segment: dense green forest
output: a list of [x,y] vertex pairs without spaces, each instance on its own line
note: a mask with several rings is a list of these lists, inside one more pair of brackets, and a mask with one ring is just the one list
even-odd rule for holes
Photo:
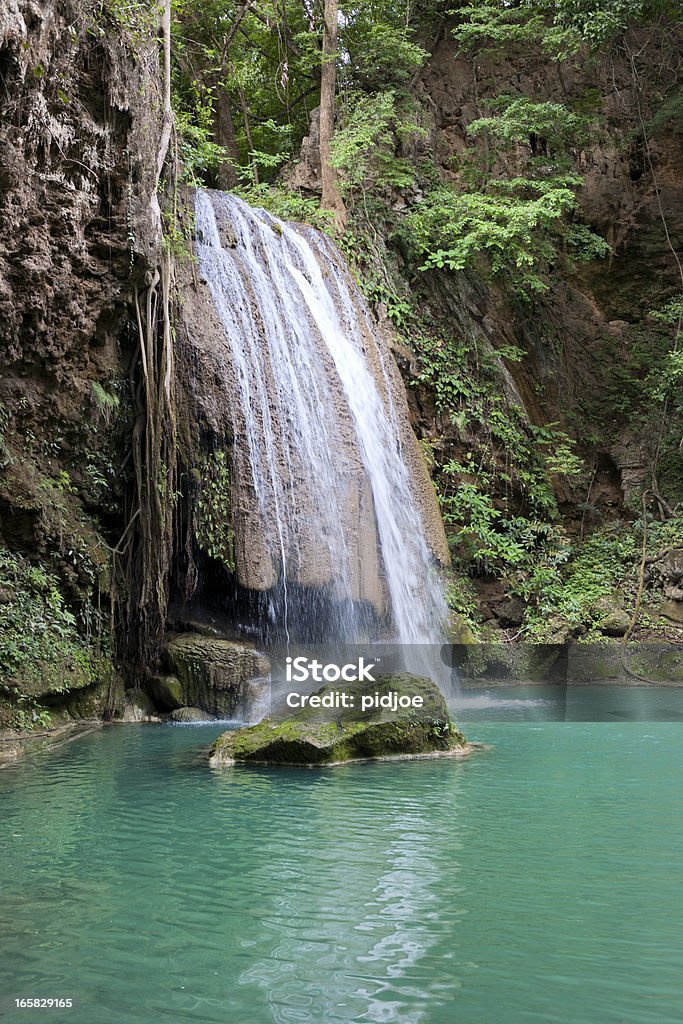
[[[406,384],[412,420],[437,490],[452,556],[447,583],[456,639],[503,642],[680,641],[683,622],[682,319],[681,215],[681,43],[676,4],[655,0],[524,0],[486,3],[283,0],[175,0],[159,9],[130,0],[65,1],[1,24],[0,75],[4,130],[2,290],[6,374],[0,390],[0,620],[0,671],[8,683],[7,725],[50,721],[40,697],[47,676],[51,694],[100,686],[81,714],[101,713],[121,685],[113,664],[137,682],[154,664],[169,599],[189,583],[189,548],[230,568],[229,541],[217,526],[225,514],[225,471],[211,452],[188,454],[193,432],[164,393],[164,356],[176,335],[174,319],[194,270],[192,188],[227,189],[282,218],[310,223],[334,237],[391,343]],[[142,336],[148,345],[143,388],[136,353]],[[149,224],[157,203],[161,210],[162,246]],[[184,503],[205,511],[201,528]]]
[[[408,386],[429,397],[433,418],[423,437],[451,538],[455,568],[450,597],[477,635],[495,638],[478,619],[475,579],[497,580],[527,608],[515,634],[529,640],[565,640],[570,633],[599,639],[601,621],[633,628],[641,559],[681,543],[681,357],[679,349],[682,277],[674,245],[664,255],[668,273],[643,282],[641,272],[618,318],[639,323],[620,355],[599,335],[590,340],[607,377],[600,395],[585,395],[571,410],[556,399],[551,420],[533,415],[511,396],[504,377],[527,358],[523,336],[528,324],[541,322],[539,342],[555,352],[566,343],[556,319],[560,288],[607,277],[614,261],[634,259],[628,224],[609,223],[582,206],[591,149],[610,149],[610,160],[626,159],[656,195],[665,250],[677,221],[663,206],[651,148],[665,134],[680,146],[680,37],[674,3],[367,3],[340,5],[335,128],[329,155],[346,217],[338,240],[375,308],[387,317],[411,354]],[[238,4],[177,3],[173,9],[173,82],[181,171],[186,181],[228,188],[283,217],[308,220],[335,234],[333,204],[319,199],[318,155],[308,133],[318,120],[326,11],[316,3]],[[612,511],[594,506],[591,483],[600,472],[599,457],[628,422],[637,433],[658,438],[646,457],[640,484]],[[468,323],[455,332],[436,293],[480,285],[522,328],[489,351]],[[435,98],[429,91],[430,64],[440,57],[446,78],[471,77],[458,120],[458,145],[444,144],[433,127]],[[658,625],[655,603],[635,616],[641,627]],[[605,83],[612,74],[614,93],[622,102],[607,104]]]

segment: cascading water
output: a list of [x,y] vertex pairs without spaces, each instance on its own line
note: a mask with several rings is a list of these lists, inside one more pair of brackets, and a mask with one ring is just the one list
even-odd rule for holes
[[407,415],[407,406],[395,363],[347,269],[327,236],[309,227],[285,223],[227,194],[198,190],[196,200],[197,254],[201,278],[206,282],[225,333],[234,378],[232,418],[235,438],[233,461],[237,576],[244,585],[270,594],[270,617],[287,639],[293,623],[318,623],[326,642],[366,640],[371,622],[382,623],[394,641],[408,645],[441,643],[447,611],[433,561],[444,558],[444,538],[432,492]]

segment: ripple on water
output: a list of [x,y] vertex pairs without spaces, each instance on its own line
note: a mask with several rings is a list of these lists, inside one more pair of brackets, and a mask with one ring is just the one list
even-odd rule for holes
[[666,1024],[680,1019],[683,955],[680,931],[683,758],[678,725],[533,722],[471,724],[472,737],[492,743],[492,750],[468,760],[356,765],[322,770],[239,769],[217,773],[207,769],[204,753],[221,728],[134,727],[104,730],[0,772],[3,817],[0,835],[0,961],[4,992],[79,995],[82,1003],[67,1019],[75,1024],[156,1024],[157,1020],[252,1024],[348,1024],[385,1021],[400,1024],[528,1024],[529,1020],[565,1024]]

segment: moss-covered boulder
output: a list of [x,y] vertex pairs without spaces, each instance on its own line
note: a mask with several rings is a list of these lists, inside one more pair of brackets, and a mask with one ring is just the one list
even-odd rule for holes
[[668,600],[661,603],[659,607],[659,614],[677,625],[683,626],[683,600],[679,599],[675,600]]
[[631,617],[624,607],[623,595],[619,594],[603,595],[595,601],[591,610],[595,620],[595,625],[600,632],[609,637],[621,637],[628,631]]
[[[212,766],[225,766],[237,763],[253,763],[320,765],[367,759],[464,752],[467,746],[464,736],[451,721],[442,694],[431,680],[406,674],[400,674],[379,679],[370,685],[349,682],[342,687],[335,684],[325,686],[316,692],[314,704],[298,709],[284,721],[266,719],[258,725],[224,733],[215,743],[209,755]],[[353,706],[326,708],[323,699],[331,702],[342,691]],[[375,697],[391,705],[362,709],[362,697]]]
[[186,703],[182,684],[176,675],[151,675],[148,680],[146,688],[156,703],[161,709],[169,711],[182,707]]
[[125,693],[123,680],[117,672],[102,659],[103,669],[101,677],[97,682],[86,688],[78,691],[68,699],[65,709],[71,718],[77,720],[85,720],[117,718],[122,715],[125,704]]
[[[266,676],[270,670],[269,659],[249,643],[188,633],[172,636],[168,643],[166,659],[169,669],[179,682],[172,695],[166,686],[166,696],[172,696],[176,706],[190,706],[202,708],[210,716],[222,718],[242,717],[245,712],[244,708],[248,682],[255,677]],[[164,707],[171,706],[166,699]]]
[[449,652],[451,665],[456,669],[461,686],[466,689],[492,685],[515,685],[531,683],[557,683],[566,681],[566,648],[560,644],[500,643],[481,643],[474,645],[452,645]]

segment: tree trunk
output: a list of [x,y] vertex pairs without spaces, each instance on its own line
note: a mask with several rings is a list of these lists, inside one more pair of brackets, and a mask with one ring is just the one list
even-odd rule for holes
[[160,25],[162,40],[162,114],[161,134],[157,156],[157,184],[160,180],[167,154],[172,133],[173,119],[171,97],[171,0],[164,0],[160,13],[161,19]]
[[323,43],[323,61],[321,75],[320,114],[320,152],[322,187],[322,207],[333,212],[335,225],[338,231],[343,231],[346,223],[346,210],[339,191],[336,169],[330,164],[330,148],[334,130],[336,75],[336,56],[338,33],[338,0],[325,0]]
[[214,141],[227,151],[227,158],[220,163],[216,173],[216,184],[219,189],[228,190],[233,189],[238,183],[237,171],[240,161],[240,156],[236,141],[235,132],[228,93],[225,88],[219,86],[216,92],[216,100],[214,120]]
[[253,183],[257,186],[260,182],[258,171],[258,166],[254,154],[254,145],[250,127],[248,106],[242,88],[238,92],[243,118],[244,129],[252,168]]

